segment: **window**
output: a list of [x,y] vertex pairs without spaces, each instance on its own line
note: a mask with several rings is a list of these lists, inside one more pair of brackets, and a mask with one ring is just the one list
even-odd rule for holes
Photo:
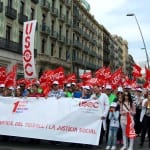
[[11,36],[11,27],[7,25],[6,28],[6,40],[10,40]]
[[41,53],[43,53],[44,55],[45,49],[45,41],[46,43],[45,39],[42,39],[41,49]]
[[68,50],[66,52],[66,60],[68,61],[70,58],[70,54]]
[[69,11],[67,9],[66,14],[66,19],[68,22],[69,16]]
[[11,8],[12,8],[12,0],[8,0],[8,7]]
[[55,4],[55,0],[52,0],[52,8],[54,8]]
[[60,11],[59,9],[60,13],[59,15],[61,16],[62,12],[62,5],[60,5]]
[[69,32],[67,28],[66,33],[66,41],[69,42],[68,39]]
[[51,44],[51,56],[55,55],[54,54],[54,44]]
[[62,50],[61,46],[60,48],[59,46],[59,58],[61,58]]
[[23,33],[22,31],[19,31],[19,45],[22,45]]
[[25,2],[21,1],[20,6],[20,13],[23,14],[24,14],[24,3]]
[[52,20],[51,26],[51,30],[53,33],[54,29],[54,20]]
[[59,39],[61,39],[62,30],[62,26],[60,24],[59,29]]
[[30,19],[33,20],[34,19],[34,15],[35,11],[32,7],[31,10]]

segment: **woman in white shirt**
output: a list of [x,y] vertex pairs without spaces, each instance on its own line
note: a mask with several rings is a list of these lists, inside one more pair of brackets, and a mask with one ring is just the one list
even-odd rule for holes
[[123,147],[119,150],[126,150],[124,149],[131,150],[133,150],[134,139],[132,138],[129,139],[129,148],[127,149],[127,144],[128,146],[127,141],[126,131],[127,119],[127,113],[130,113],[133,117],[136,113],[136,109],[134,104],[132,100],[132,98],[130,92],[124,92],[124,95],[122,103],[120,106],[120,115],[121,113],[120,121],[122,130],[123,138]]

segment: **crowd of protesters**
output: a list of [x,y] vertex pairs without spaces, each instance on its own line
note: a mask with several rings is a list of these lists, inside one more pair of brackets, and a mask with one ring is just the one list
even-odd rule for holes
[[147,135],[149,142],[149,148],[150,146],[150,90],[148,89],[137,88],[133,90],[130,86],[123,87],[119,87],[115,90],[113,90],[111,85],[100,86],[96,85],[90,86],[85,85],[80,87],[74,82],[65,84],[63,88],[60,88],[58,81],[53,81],[47,95],[44,94],[39,82],[33,83],[30,89],[27,89],[25,83],[21,83],[15,88],[11,87],[7,87],[6,88],[4,84],[0,84],[0,97],[10,97],[14,96],[17,97],[46,97],[44,98],[50,97],[54,97],[60,100],[62,96],[63,97],[80,98],[86,100],[97,100],[101,106],[102,112],[102,116],[99,117],[102,121],[101,133],[100,138],[99,145],[104,145],[104,136],[106,139],[106,150],[114,150],[117,148],[117,144],[122,144],[121,150],[134,150],[134,138],[128,138],[126,134],[127,118],[127,112],[133,117],[134,121],[134,127],[136,135],[140,137],[140,142],[138,146],[143,147],[144,142]]

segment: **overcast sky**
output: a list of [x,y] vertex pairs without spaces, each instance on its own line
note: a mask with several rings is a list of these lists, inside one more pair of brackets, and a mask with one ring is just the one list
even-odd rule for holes
[[144,61],[146,61],[146,58],[145,51],[140,49],[144,47],[138,26],[134,17],[127,17],[126,14],[129,13],[134,13],[136,16],[140,26],[145,42],[148,54],[150,56],[150,5],[150,0],[87,0],[91,7],[90,13],[95,16],[95,19],[101,24],[112,34],[116,34],[129,42],[128,43],[129,54],[131,54],[136,62],[138,63]]

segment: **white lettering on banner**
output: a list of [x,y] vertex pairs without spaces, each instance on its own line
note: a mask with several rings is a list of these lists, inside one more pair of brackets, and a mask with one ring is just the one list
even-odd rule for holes
[[[24,137],[42,139],[58,141],[70,142],[75,143],[81,143],[85,144],[98,145],[101,129],[101,118],[100,120],[101,113],[99,104],[95,102],[82,102],[82,99],[62,98],[58,100],[54,98],[48,98],[45,102],[45,98],[39,98],[37,102],[35,97],[23,99],[14,97],[15,98],[4,97],[0,97],[0,134],[3,135],[17,136]],[[95,110],[87,114],[87,108]],[[34,116],[37,115],[38,117]]]
[[36,23],[35,19],[34,21],[29,21],[24,23],[23,41],[23,58],[24,70],[25,78],[35,78],[36,76],[35,68],[34,55],[34,38]]

